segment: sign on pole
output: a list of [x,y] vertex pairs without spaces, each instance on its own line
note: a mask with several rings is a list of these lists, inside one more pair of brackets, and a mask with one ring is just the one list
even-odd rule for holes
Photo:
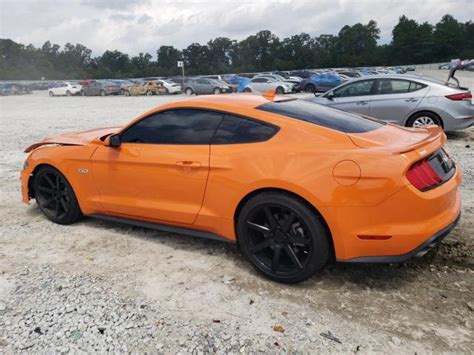
[[184,65],[183,66],[183,61],[177,61],[177,67],[183,67]]

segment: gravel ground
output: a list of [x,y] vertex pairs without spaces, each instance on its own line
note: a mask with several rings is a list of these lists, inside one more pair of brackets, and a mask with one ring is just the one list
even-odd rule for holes
[[[55,134],[125,123],[138,114],[156,105],[180,97],[47,97],[45,91],[26,96],[0,98],[1,139],[0,184],[0,353],[25,352],[166,352],[268,352],[395,353],[421,353],[442,352],[471,353],[474,348],[474,264],[472,235],[474,231],[474,157],[473,150],[474,130],[449,134],[447,149],[463,171],[464,180],[461,189],[463,200],[463,220],[436,252],[400,265],[330,265],[319,275],[299,285],[289,286],[272,283],[256,274],[235,246],[86,218],[73,226],[54,225],[45,219],[35,204],[27,206],[20,202],[19,172],[26,155],[21,151],[29,144]],[[461,77],[473,87],[471,73],[461,73]],[[445,72],[432,72],[444,79]]]

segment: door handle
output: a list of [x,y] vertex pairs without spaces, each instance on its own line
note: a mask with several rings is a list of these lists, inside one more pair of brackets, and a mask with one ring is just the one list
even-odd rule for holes
[[407,102],[416,102],[419,100],[414,98],[410,98],[405,100]]
[[367,105],[368,103],[368,101],[359,101],[358,100],[357,105]]
[[201,163],[194,161],[180,161],[176,162],[176,165],[187,168],[196,168],[201,166]]

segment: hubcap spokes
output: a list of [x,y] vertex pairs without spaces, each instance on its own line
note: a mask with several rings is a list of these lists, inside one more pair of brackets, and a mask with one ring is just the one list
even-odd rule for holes
[[422,127],[429,125],[435,124],[432,118],[425,116],[423,116],[416,119],[413,124],[413,127],[419,128]]
[[36,193],[36,197],[39,204],[45,213],[52,218],[61,218],[69,211],[69,197],[67,187],[63,178],[57,174],[50,173],[46,173],[41,176]]
[[253,259],[264,269],[274,274],[283,275],[291,275],[300,272],[305,266],[312,254],[313,249],[308,230],[303,220],[293,211],[283,206],[275,205],[260,206],[251,213],[246,223],[249,242],[249,251]]

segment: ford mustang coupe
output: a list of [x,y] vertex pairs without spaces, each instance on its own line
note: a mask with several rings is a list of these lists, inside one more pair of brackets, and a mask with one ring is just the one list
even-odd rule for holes
[[201,237],[206,237],[238,243],[244,254],[258,271],[278,282],[296,283],[309,278],[332,259],[342,262],[399,262],[424,253],[448,234],[459,220],[461,203],[458,189],[461,179],[460,171],[443,148],[447,136],[436,126],[415,129],[401,127],[305,101],[266,94],[246,94],[202,96],[160,106],[142,115],[124,127],[115,127],[61,135],[32,145],[25,150],[30,152],[21,175],[23,202],[34,198],[46,217],[58,224],[72,224],[84,215]]

